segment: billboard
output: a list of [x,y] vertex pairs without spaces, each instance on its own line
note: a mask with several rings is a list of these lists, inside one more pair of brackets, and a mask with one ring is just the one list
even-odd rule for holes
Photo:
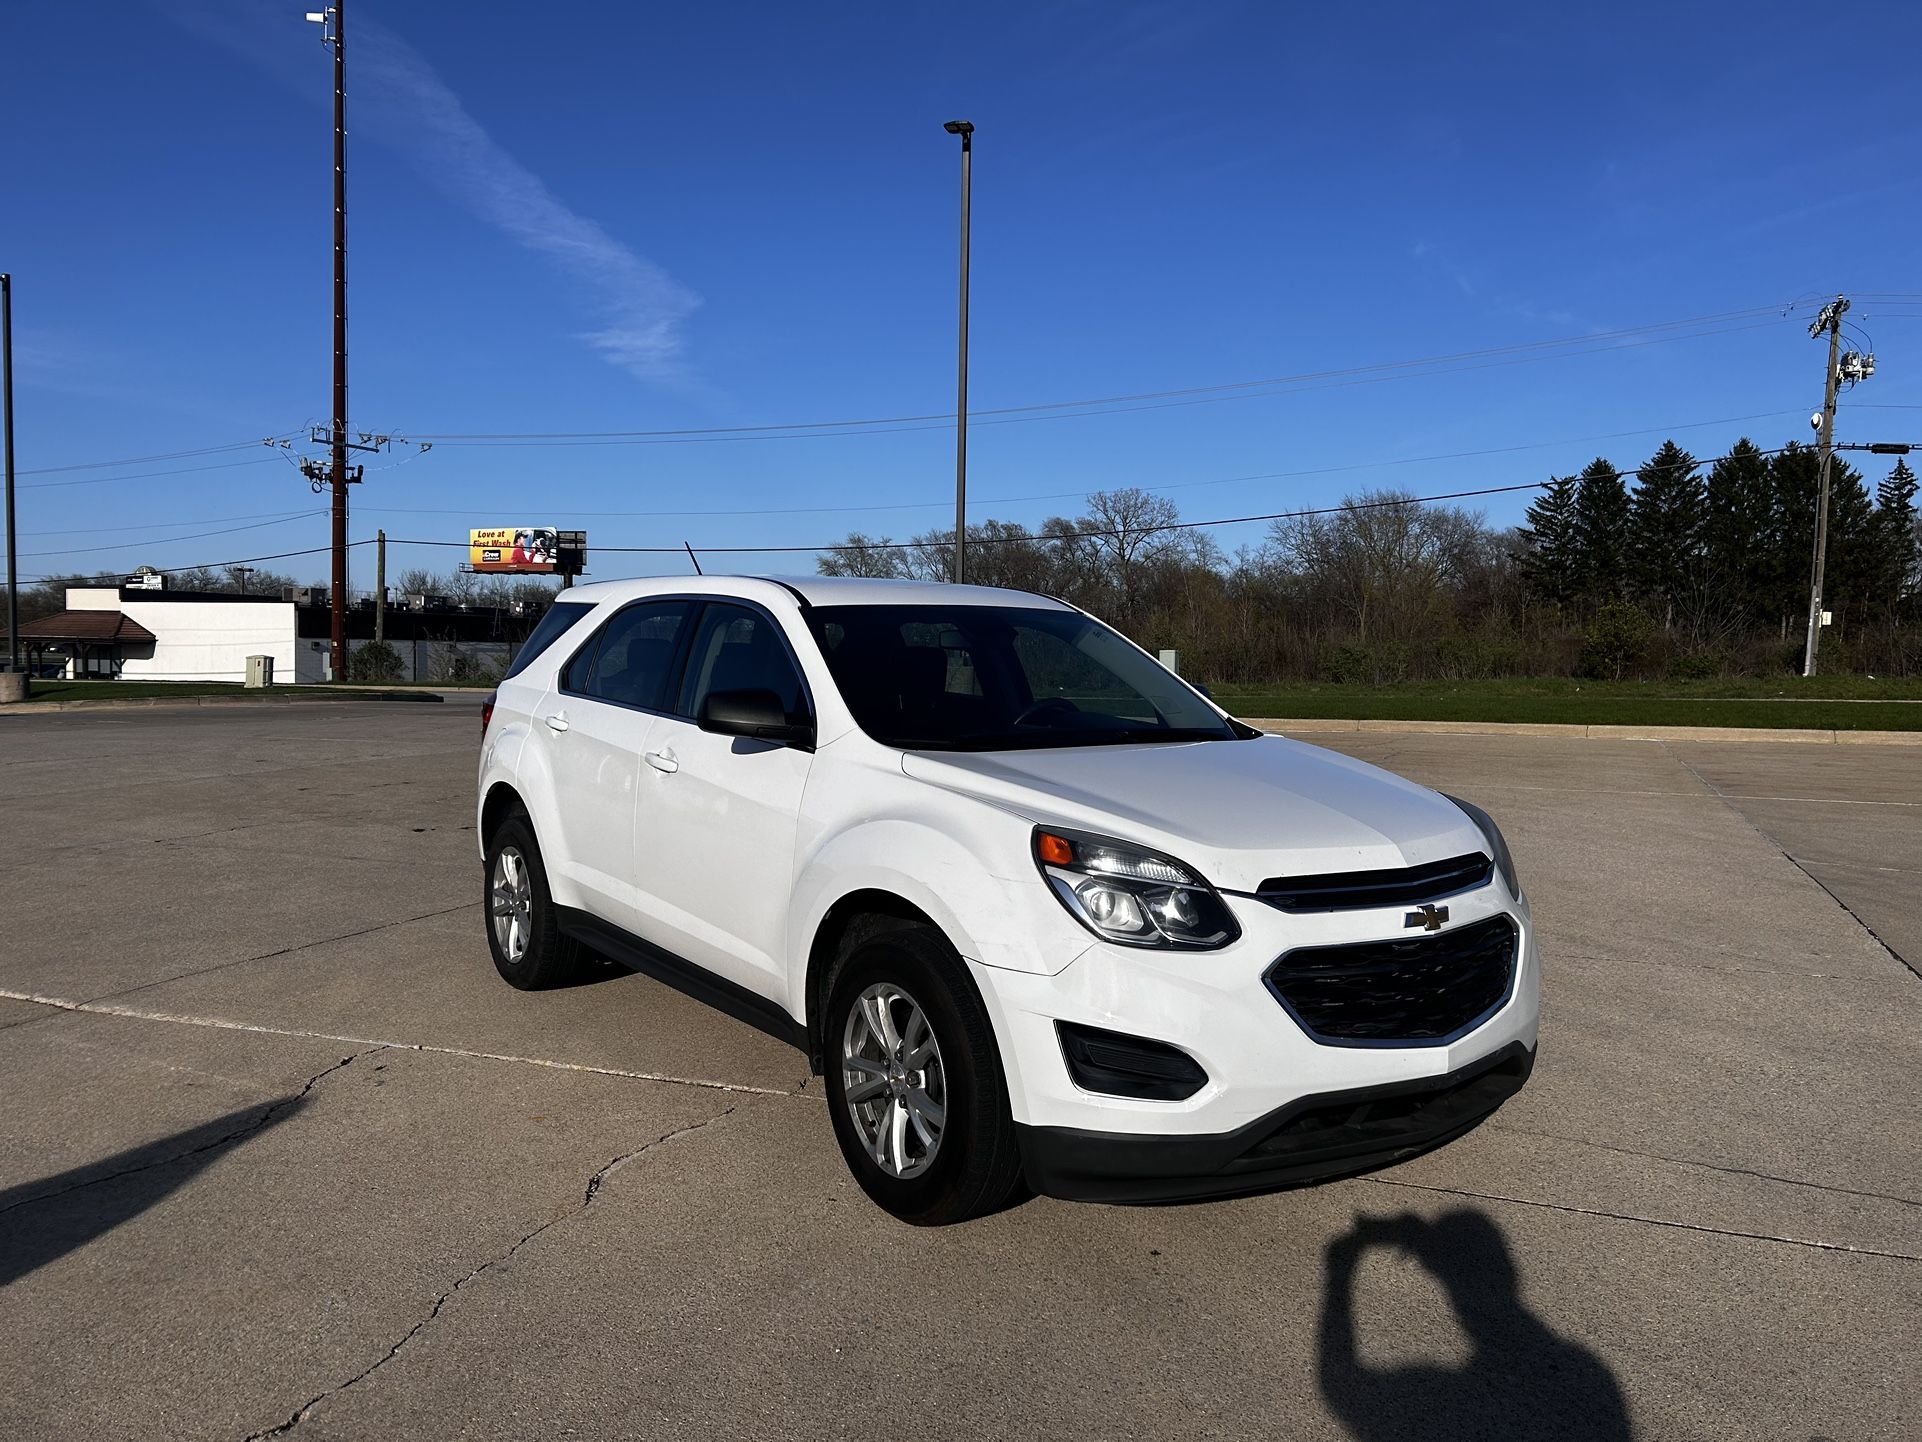
[[559,554],[558,532],[554,528],[531,527],[475,529],[470,531],[470,566],[475,572],[550,573],[557,569]]

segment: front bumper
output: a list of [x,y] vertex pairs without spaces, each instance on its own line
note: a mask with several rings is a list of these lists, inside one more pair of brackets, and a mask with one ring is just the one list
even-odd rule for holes
[[1471,1130],[1523,1087],[1534,1065],[1535,1050],[1517,1041],[1445,1075],[1301,1097],[1231,1132],[1197,1135],[1124,1133],[1016,1124],[1026,1180],[1037,1192],[1068,1200],[1139,1203],[1194,1200],[1272,1191],[1377,1169],[1437,1147]]
[[[1519,931],[1515,974],[1505,1002],[1467,1031],[1418,1043],[1338,1041],[1310,1033],[1267,982],[1276,959],[1299,949],[1402,940],[1409,936],[1402,908],[1290,916],[1251,899],[1229,899],[1244,932],[1239,942],[1214,953],[1178,953],[1083,942],[1069,962],[1050,976],[972,962],[971,970],[994,1024],[1014,1121],[1031,1129],[1201,1139],[1244,1133],[1308,1098],[1352,1093],[1400,1083],[1432,1085],[1511,1046],[1534,1049],[1539,1006],[1539,958],[1528,904],[1497,881],[1475,892],[1449,898],[1453,919],[1443,934],[1458,933],[1503,916]],[[1078,1084],[1064,1057],[1058,1022],[1143,1038],[1179,1049],[1200,1065],[1207,1082],[1181,1101],[1122,1096]],[[1046,913],[1035,917],[1036,931],[1045,933]],[[1067,914],[1043,897],[1064,923]]]

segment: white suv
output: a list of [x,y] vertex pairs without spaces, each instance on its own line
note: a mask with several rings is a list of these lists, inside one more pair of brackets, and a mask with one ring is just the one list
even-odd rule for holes
[[1367,764],[1244,727],[1111,628],[1057,599],[1006,590],[893,581],[711,577],[602,583],[566,591],[542,620],[487,707],[477,798],[490,946],[500,974],[521,989],[558,983],[590,952],[656,976],[800,1046],[820,1075],[846,1162],[874,1202],[913,1224],[949,1223],[1001,1207],[1021,1187],[1078,1200],[1147,1201],[1241,1194],[1366,1170],[1444,1143],[1475,1125],[1522,1086],[1534,1062],[1539,969],[1532,923],[1501,834],[1486,813]]

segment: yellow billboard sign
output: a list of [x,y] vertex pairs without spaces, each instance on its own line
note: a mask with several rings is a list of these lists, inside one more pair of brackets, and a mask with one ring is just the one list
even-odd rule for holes
[[470,566],[475,572],[548,573],[556,570],[558,551],[558,533],[554,528],[519,527],[478,529],[470,530]]

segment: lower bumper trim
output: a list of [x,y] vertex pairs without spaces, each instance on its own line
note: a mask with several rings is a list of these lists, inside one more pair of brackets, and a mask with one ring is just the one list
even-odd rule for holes
[[1069,1200],[1131,1202],[1199,1200],[1272,1191],[1375,1170],[1441,1146],[1473,1129],[1522,1088],[1534,1067],[1535,1052],[1518,1041],[1446,1075],[1302,1097],[1232,1132],[1201,1135],[1159,1135],[1020,1125],[1016,1127],[1028,1185],[1040,1193]]

